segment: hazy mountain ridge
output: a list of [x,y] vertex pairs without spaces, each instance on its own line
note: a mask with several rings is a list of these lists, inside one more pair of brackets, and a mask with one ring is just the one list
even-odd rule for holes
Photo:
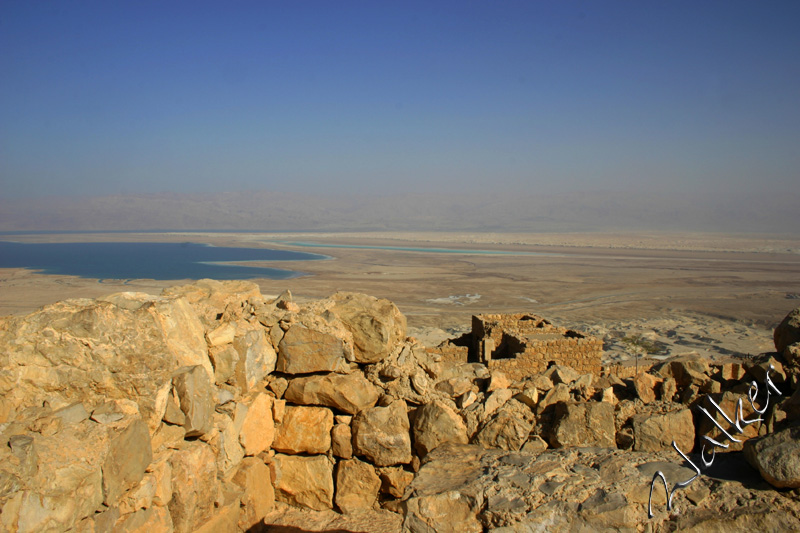
[[400,195],[342,195],[330,196],[258,191],[209,194],[161,194],[0,200],[0,231],[69,230],[104,230],[208,229],[282,231],[455,230],[478,231],[607,231],[634,230],[796,233],[800,227],[800,193],[762,194],[707,193],[690,195],[684,193],[640,194],[634,192],[584,191],[565,193],[507,195],[458,193],[450,194],[409,193]]

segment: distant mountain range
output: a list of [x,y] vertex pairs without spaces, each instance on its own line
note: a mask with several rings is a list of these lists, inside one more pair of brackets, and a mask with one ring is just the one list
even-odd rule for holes
[[582,191],[572,193],[504,195],[410,193],[399,195],[308,195],[259,191],[245,191],[213,194],[138,194],[90,197],[55,197],[19,199],[0,199],[0,231],[69,230],[81,231],[152,230],[359,231],[400,230],[555,232],[656,230],[671,231],[757,232],[800,234],[800,192],[752,194],[714,193],[694,194],[642,194],[634,192]]

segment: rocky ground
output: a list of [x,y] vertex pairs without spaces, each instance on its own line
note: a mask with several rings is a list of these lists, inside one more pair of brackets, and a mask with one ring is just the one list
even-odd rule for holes
[[[568,366],[554,365],[545,372],[516,381],[481,364],[448,359],[450,352],[419,340],[434,330],[407,330],[406,318],[392,302],[357,293],[337,293],[324,299],[296,302],[290,293],[265,298],[255,283],[203,281],[165,289],[160,296],[129,292],[55,303],[28,315],[0,320],[0,523],[7,531],[286,531],[652,531],[797,531],[800,519],[800,309],[790,314],[779,326],[766,353],[741,357],[753,332],[740,325],[724,332],[693,317],[694,329],[676,319],[595,326],[611,350],[603,375],[580,374]],[[701,449],[713,441],[720,452],[685,489],[674,485],[695,475],[688,460],[702,466]],[[618,366],[615,353],[647,353],[640,368]],[[736,428],[740,419],[755,421],[757,406],[765,409],[762,420]],[[652,515],[648,516],[650,488],[654,480]],[[664,484],[675,497],[668,506]]]

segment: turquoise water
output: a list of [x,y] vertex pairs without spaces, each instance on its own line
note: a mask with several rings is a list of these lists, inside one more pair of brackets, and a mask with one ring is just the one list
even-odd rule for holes
[[324,259],[328,256],[310,253],[259,248],[219,247],[195,243],[133,243],[115,242],[93,243],[21,243],[0,241],[0,268],[26,268],[49,274],[72,275],[85,278],[106,279],[137,279],[176,280],[209,278],[221,280],[265,278],[270,279],[287,279],[299,276],[301,272],[282,269],[251,266],[239,264],[256,261],[299,261]]
[[457,249],[445,248],[410,247],[392,246],[364,245],[331,244],[307,242],[287,242],[281,241],[282,244],[300,247],[331,248],[354,249],[364,249],[387,250],[434,253],[482,255],[503,255],[526,256],[562,256],[562,254],[538,252],[520,252],[514,251],[480,250]]

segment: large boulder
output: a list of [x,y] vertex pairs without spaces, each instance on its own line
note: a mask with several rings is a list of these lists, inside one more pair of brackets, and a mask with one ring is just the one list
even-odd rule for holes
[[555,405],[554,420],[549,437],[549,444],[555,448],[575,446],[585,447],[590,446],[612,448],[616,447],[615,432],[614,408],[611,404],[603,402],[578,403],[574,402],[562,402]]
[[175,533],[187,533],[195,531],[197,527],[207,521],[214,513],[218,490],[217,471],[213,452],[209,446],[199,440],[182,442],[180,449],[174,451],[170,458],[172,476],[171,483],[173,494],[168,506],[173,523]]
[[201,323],[185,299],[150,297],[146,295],[127,293],[109,297],[109,301],[69,300],[47,306],[27,316],[10,318],[0,322],[0,423],[12,420],[26,408],[39,404],[45,399],[52,405],[60,406],[79,401],[94,405],[110,399],[134,399],[139,405],[141,414],[152,434],[159,425],[165,410],[174,371],[185,366],[201,366],[212,381],[214,376]]
[[289,454],[319,454],[326,453],[331,447],[331,432],[333,425],[333,414],[330,409],[322,407],[300,406],[287,406],[284,415],[282,423],[276,428],[275,438],[272,443],[272,448],[277,451]]
[[301,374],[317,372],[335,372],[346,373],[350,372],[349,364],[345,358],[345,353],[343,341],[335,336],[297,325],[292,325],[280,341],[276,370],[290,374]]
[[353,359],[359,363],[374,363],[382,360],[391,354],[395,347],[401,343],[406,337],[406,319],[398,309],[391,301],[358,293],[340,292],[330,297],[334,304],[330,309],[352,335],[353,345]]
[[781,353],[792,344],[800,342],[800,306],[791,311],[775,329],[773,336],[775,347],[777,352]]
[[407,407],[405,401],[397,400],[385,407],[374,407],[363,410],[353,418],[352,425],[354,453],[365,458],[376,466],[388,466],[410,463],[412,458],[411,452],[410,427],[407,412]]
[[333,373],[328,374],[299,377],[292,379],[284,394],[285,400],[302,405],[317,405],[329,407],[350,414],[355,414],[364,409],[375,405],[379,396],[379,390],[359,372],[344,375]]
[[527,405],[512,398],[501,408],[494,417],[489,420],[482,426],[473,439],[473,443],[486,448],[499,448],[507,450],[519,450],[529,438],[533,425],[533,414]]
[[750,464],[759,471],[763,478],[772,485],[778,488],[800,488],[800,427],[790,427],[765,436],[747,441],[744,447],[745,456]]
[[257,284],[249,281],[233,280],[220,281],[209,279],[203,279],[187,285],[169,287],[162,292],[162,296],[173,297],[183,297],[194,307],[206,326],[217,325],[219,321],[228,322],[244,316],[249,316],[251,307],[262,302],[263,298]]
[[424,456],[443,443],[451,442],[463,444],[468,443],[467,430],[461,417],[449,407],[440,401],[435,401],[418,408],[414,417],[413,430],[415,449],[420,456]]
[[691,411],[687,409],[682,409],[659,414],[638,414],[633,417],[633,424],[634,442],[633,449],[637,451],[656,451],[670,449],[673,439],[683,453],[690,453],[694,447],[695,437],[694,423]]
[[339,461],[336,468],[336,487],[335,504],[344,514],[373,508],[377,500],[379,490],[381,486],[381,481],[373,466],[354,458],[346,460]]
[[334,488],[333,479],[333,467],[331,462],[325,455],[303,456],[276,454],[270,465],[276,499],[291,505],[318,510],[331,509],[333,505]]

